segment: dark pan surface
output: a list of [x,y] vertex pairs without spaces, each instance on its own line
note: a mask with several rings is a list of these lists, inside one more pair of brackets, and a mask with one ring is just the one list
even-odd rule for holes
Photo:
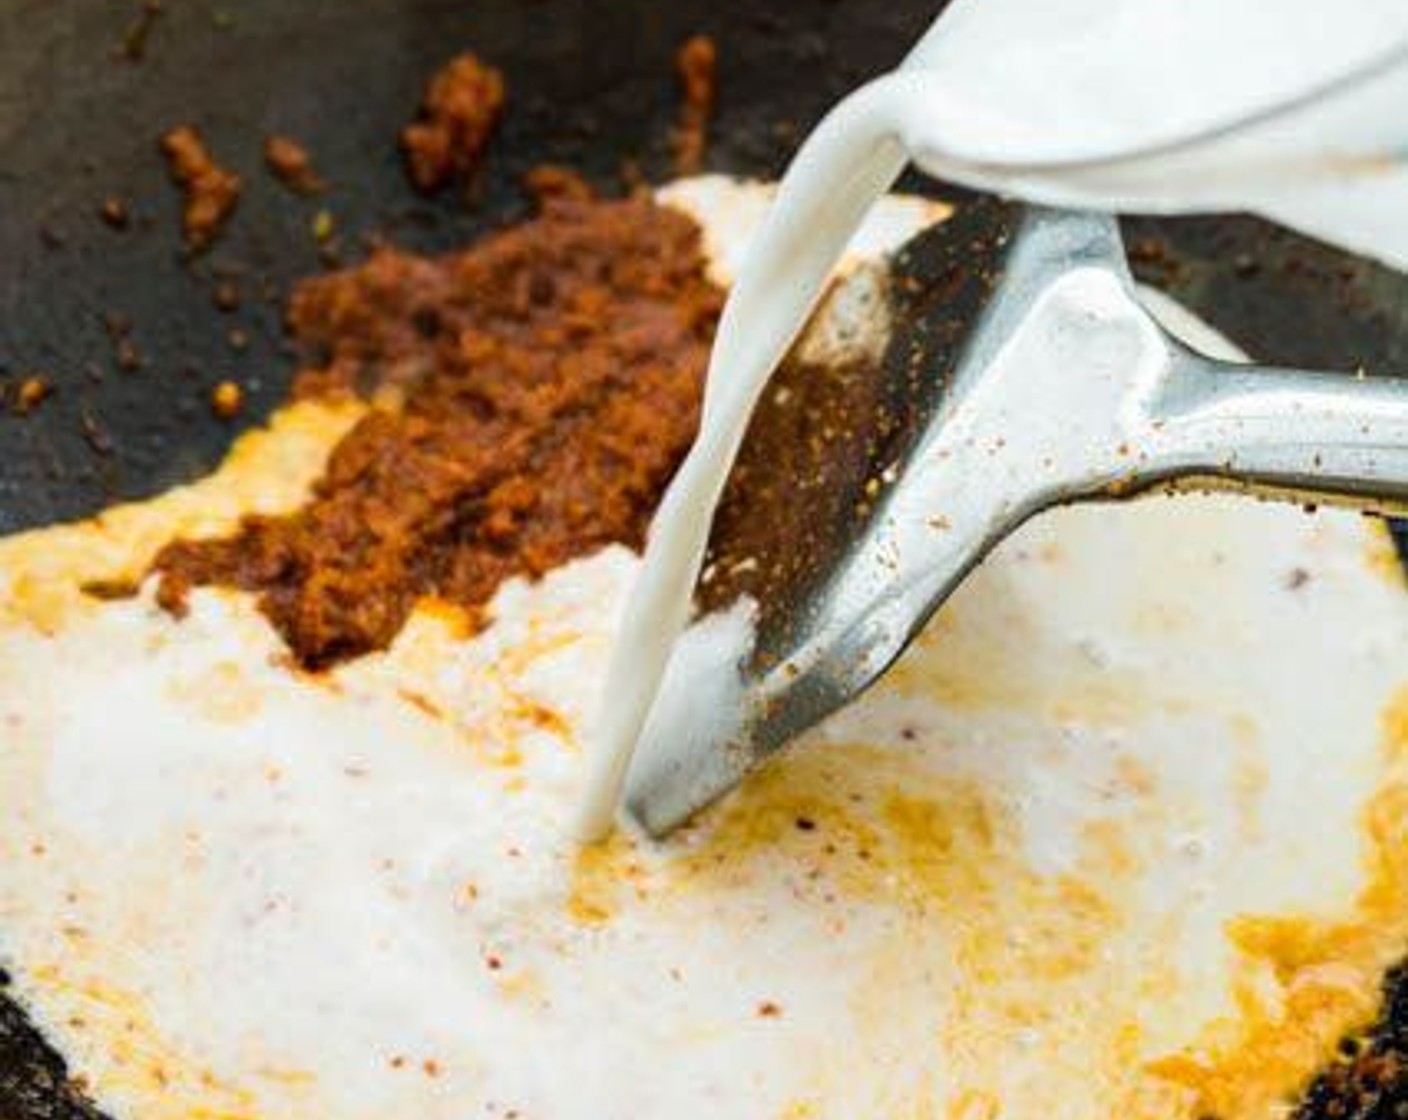
[[[222,376],[250,379],[251,422],[282,398],[292,364],[279,350],[278,297],[291,279],[322,267],[310,226],[319,208],[333,215],[343,256],[355,256],[371,234],[423,249],[453,245],[524,208],[521,174],[540,162],[564,162],[610,184],[628,157],[658,178],[667,168],[666,134],[676,105],[671,56],[682,38],[698,30],[719,36],[723,97],[713,157],[719,167],[775,172],[801,129],[849,85],[891,62],[924,23],[926,6],[865,0],[686,3],[457,0],[179,0],[151,19],[141,59],[124,58],[121,45],[144,9],[130,0],[20,0],[0,42],[0,375],[48,372],[58,390],[34,417],[0,419],[0,531],[90,513],[116,498],[149,494],[209,468],[230,440],[231,428],[208,414],[207,391]],[[394,142],[434,68],[469,44],[506,71],[511,104],[471,207],[454,191],[428,202],[408,189]],[[227,233],[208,256],[189,263],[178,248],[178,199],[156,150],[159,133],[185,120],[201,126],[216,157],[245,177],[246,193]],[[333,189],[320,200],[296,199],[262,169],[261,142],[272,131],[304,141]],[[128,318],[145,367],[131,374],[118,371],[103,318],[111,313]],[[221,271],[240,281],[244,307],[234,314],[215,314],[211,292]],[[109,195],[130,201],[133,228],[110,230],[97,215]],[[230,327],[248,331],[249,349],[237,354],[225,340]]]
[[[563,162],[610,186],[630,159],[650,178],[663,178],[668,165],[666,138],[676,102],[670,58],[684,36],[714,34],[720,49],[720,104],[709,161],[712,169],[771,175],[824,107],[859,80],[892,65],[940,5],[914,0],[170,0],[9,0],[0,41],[0,383],[9,388],[34,371],[51,378],[55,393],[26,418],[0,408],[0,533],[90,514],[115,501],[157,492],[211,468],[239,429],[258,422],[283,397],[295,362],[281,345],[279,303],[292,279],[360,255],[374,236],[419,249],[450,247],[524,210],[521,174],[541,162]],[[1258,357],[1282,363],[1408,371],[1408,280],[1247,218],[1128,223],[1136,270],[1185,300]],[[427,201],[407,188],[394,142],[434,68],[468,46],[507,72],[510,108],[470,202],[454,192]],[[188,259],[177,238],[178,200],[155,146],[162,130],[187,121],[201,127],[216,158],[245,177],[245,195],[226,235],[204,256]],[[0,1120],[94,1116],[64,1084],[62,1065],[0,993]],[[1408,1074],[1377,1061],[1375,1095],[1343,1095],[1343,1078],[1324,1081],[1307,1100],[1305,1116],[1390,1117],[1408,1112]],[[270,131],[304,142],[333,188],[316,200],[292,196],[262,169],[262,143]],[[215,419],[207,405],[210,388],[224,377],[244,382],[249,405],[234,424]],[[1373,1043],[1376,1053],[1403,1053],[1405,999],[1398,998]],[[142,365],[120,370],[107,320],[126,321]],[[107,197],[123,198],[132,212],[129,229],[109,229],[97,212]],[[240,309],[218,312],[212,298],[221,279],[239,287]],[[316,213],[326,209],[337,233],[322,251],[311,233]],[[230,344],[232,329],[248,336],[243,350]]]

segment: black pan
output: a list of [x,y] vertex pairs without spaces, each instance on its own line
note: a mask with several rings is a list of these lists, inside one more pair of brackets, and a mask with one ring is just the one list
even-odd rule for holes
[[[0,384],[7,404],[21,378],[42,372],[55,392],[27,417],[0,408],[0,533],[90,514],[117,500],[152,494],[209,469],[239,429],[256,423],[282,399],[294,366],[280,333],[280,301],[292,279],[359,256],[376,236],[419,249],[449,248],[524,211],[521,174],[543,161],[569,164],[610,189],[629,159],[651,179],[668,174],[667,134],[676,102],[671,59],[684,36],[705,31],[719,42],[721,98],[708,162],[713,169],[762,175],[778,173],[799,136],[845,89],[891,65],[942,5],[909,0],[210,0],[5,0],[0,47]],[[1408,279],[1247,218],[1128,222],[1135,271],[1167,288],[1265,361],[1315,367],[1408,370]],[[468,46],[507,72],[511,106],[473,196],[418,197],[406,184],[394,141],[435,67]],[[200,125],[218,159],[244,176],[246,193],[227,233],[207,255],[190,258],[177,236],[178,201],[155,146],[162,130],[187,121]],[[65,1081],[61,1064],[0,991],[0,1120],[95,1116]],[[1384,1117],[1408,1115],[1408,1071],[1374,1089],[1362,1078],[1331,1076],[1310,1091],[1303,1114]],[[333,189],[319,199],[296,198],[261,168],[262,139],[275,131],[306,143]],[[1370,1046],[1408,1058],[1408,983]],[[245,383],[248,406],[234,423],[217,419],[208,408],[209,389],[227,376]],[[98,214],[107,198],[120,199],[131,213],[127,229],[111,228]],[[240,308],[218,311],[213,294],[221,281],[236,285]],[[320,248],[311,231],[317,212],[332,216],[336,236]],[[120,363],[113,335],[127,338],[141,364]],[[1334,1111],[1344,1081],[1356,1086],[1350,1111]]]

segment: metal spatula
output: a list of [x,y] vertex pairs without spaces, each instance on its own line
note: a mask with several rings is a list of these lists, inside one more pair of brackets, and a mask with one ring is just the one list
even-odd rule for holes
[[1106,216],[1015,207],[983,199],[911,242],[895,259],[886,280],[891,330],[883,359],[835,368],[783,368],[756,414],[712,530],[710,556],[694,594],[699,615],[715,614],[746,597],[756,618],[751,650],[709,669],[718,679],[682,675],[679,645],[628,776],[627,813],[652,834],[664,834],[737,784],[752,767],[872,685],[982,556],[1027,519],[1059,503],[1123,499],[1153,489],[1230,488],[1307,503],[1332,502],[1385,513],[1408,510],[1408,379],[1229,365],[1193,353],[1163,331],[1137,301],[1116,225]]

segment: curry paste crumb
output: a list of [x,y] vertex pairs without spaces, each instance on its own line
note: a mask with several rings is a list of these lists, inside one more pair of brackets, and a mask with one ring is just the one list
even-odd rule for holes
[[410,178],[417,188],[428,193],[469,178],[477,168],[504,107],[506,92],[501,72],[481,62],[471,51],[455,58],[431,79],[422,101],[420,118],[403,129],[400,140]]
[[161,137],[160,147],[167,160],[171,175],[183,192],[183,232],[188,246],[193,249],[205,248],[214,240],[236,207],[242,188],[241,177],[215,163],[196,129],[188,124],[171,129]]
[[264,149],[265,162],[271,173],[290,189],[297,193],[306,194],[320,193],[326,185],[315,169],[309,154],[303,146],[290,138],[280,135],[271,135],[266,138]]
[[682,95],[678,121],[672,136],[675,167],[678,174],[694,174],[702,168],[707,142],[707,131],[716,100],[716,71],[717,51],[713,39],[703,35],[695,35],[684,42],[676,54],[675,67]]

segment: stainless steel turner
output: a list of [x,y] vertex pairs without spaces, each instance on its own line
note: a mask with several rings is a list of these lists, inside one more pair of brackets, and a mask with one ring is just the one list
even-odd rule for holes
[[751,768],[873,684],[985,553],[1027,519],[1060,503],[1124,499],[1154,489],[1229,488],[1306,503],[1330,502],[1378,512],[1408,511],[1408,379],[1231,365],[1195,354],[1165,332],[1136,299],[1116,224],[1108,217],[1064,211],[1030,210],[982,199],[909,244],[894,261],[886,283],[891,327],[883,358],[831,368],[784,368],[765,393],[713,526],[709,558],[695,592],[697,614],[718,612],[745,595],[756,603],[756,639],[746,654],[711,668],[720,679],[684,681],[667,672],[627,779],[626,812],[652,834],[664,834],[737,784]]

